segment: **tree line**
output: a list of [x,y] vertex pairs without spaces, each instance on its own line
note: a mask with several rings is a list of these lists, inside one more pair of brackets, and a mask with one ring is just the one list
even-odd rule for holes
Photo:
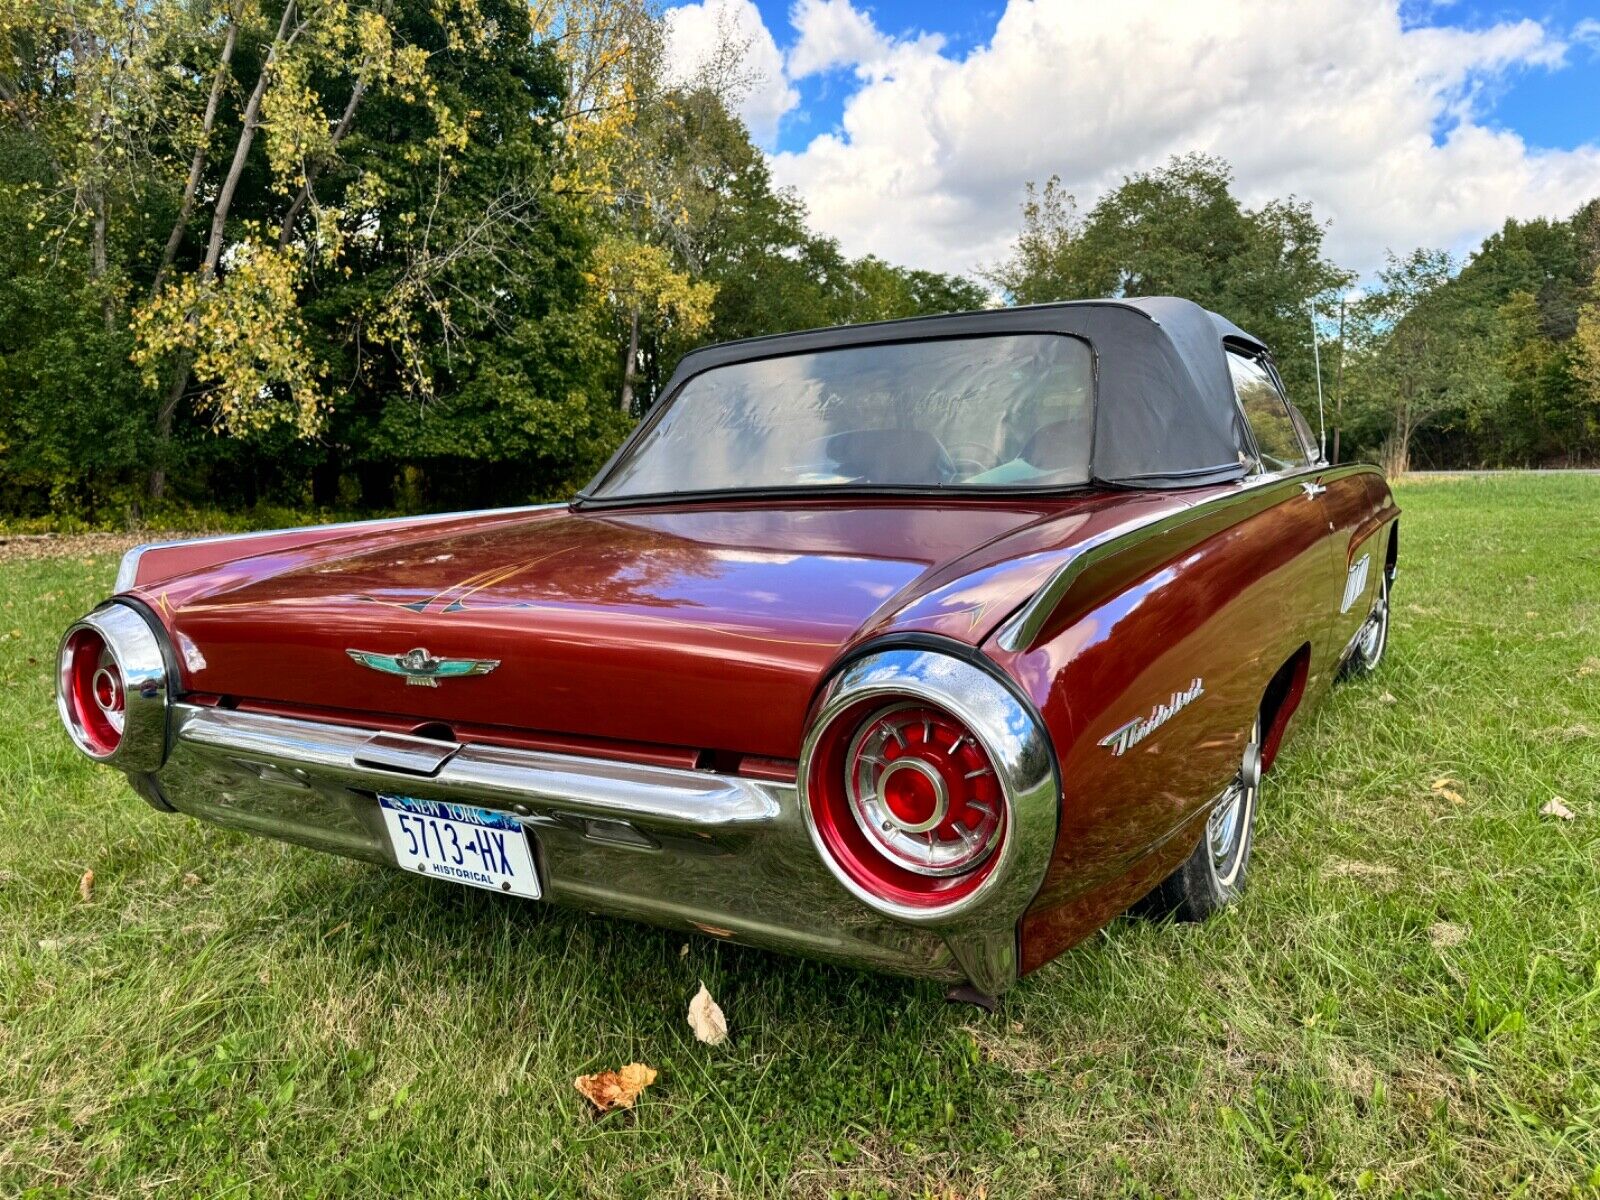
[[1443,465],[1591,461],[1600,456],[1600,336],[1595,278],[1600,212],[1593,203],[1567,222],[1509,222],[1462,267],[1430,250],[1393,260],[1376,285],[1351,301],[1352,277],[1323,255],[1324,226],[1294,198],[1250,209],[1236,199],[1226,163],[1193,155],[1131,177],[1082,215],[1056,180],[1028,190],[1016,251],[975,280],[852,257],[810,228],[800,199],[779,187],[735,112],[744,48],[729,40],[689,78],[667,71],[660,14],[636,0],[0,0],[0,513],[118,518],[180,505],[244,507],[259,503],[367,510],[488,505],[563,495],[586,479],[656,396],[678,357],[698,344],[785,330],[1069,297],[1177,292],[1219,310],[1273,344],[1301,404],[1314,392],[1309,313],[1320,314],[1323,374],[1342,453]]
[[1083,214],[1055,178],[1027,189],[1020,237],[1011,256],[987,275],[1008,296],[1025,303],[1077,296],[1178,294],[1218,311],[1272,346],[1293,399],[1315,421],[1319,381],[1331,459],[1377,461],[1395,473],[1416,468],[1571,466],[1600,463],[1600,198],[1565,219],[1508,220],[1463,262],[1436,248],[1391,255],[1373,279],[1362,281],[1323,254],[1325,228],[1307,203],[1288,197],[1250,209],[1237,200],[1227,163],[1195,153],[1127,179]]

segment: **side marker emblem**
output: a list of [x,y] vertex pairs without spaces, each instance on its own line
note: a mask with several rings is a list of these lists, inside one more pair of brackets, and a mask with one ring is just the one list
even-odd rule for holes
[[1347,572],[1347,578],[1340,613],[1347,613],[1366,592],[1370,565],[1370,555],[1363,554]]
[[1186,690],[1173,694],[1166,703],[1158,704],[1147,717],[1137,718],[1120,727],[1099,741],[1098,745],[1110,748],[1115,756],[1121,756],[1134,746],[1148,737],[1185,707],[1204,695],[1203,681],[1196,676]]

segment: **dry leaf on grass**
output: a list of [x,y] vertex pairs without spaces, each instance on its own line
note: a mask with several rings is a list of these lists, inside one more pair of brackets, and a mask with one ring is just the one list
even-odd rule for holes
[[618,1070],[578,1076],[574,1081],[575,1088],[586,1097],[599,1113],[605,1113],[616,1107],[632,1108],[640,1093],[654,1082],[657,1076],[656,1070],[642,1063],[631,1063]]
[[1575,819],[1575,814],[1564,802],[1561,797],[1557,796],[1548,801],[1540,810],[1540,815],[1551,817],[1564,821],[1571,821]]
[[709,1045],[720,1045],[728,1039],[728,1028],[725,1016],[703,983],[689,1004],[687,1019],[698,1041]]
[[1430,940],[1433,946],[1440,949],[1452,947],[1460,944],[1466,939],[1468,931],[1464,926],[1454,923],[1441,921],[1430,926],[1429,933]]
[[1398,703],[1397,698],[1390,692],[1386,691],[1380,697],[1381,704],[1390,705],[1394,705]]
[[1454,804],[1459,805],[1465,804],[1465,797],[1455,789],[1456,780],[1446,775],[1434,780],[1430,786],[1432,792]]
[[182,883],[185,888],[191,888],[200,884],[201,880],[197,873],[189,872],[183,876]]
[[95,875],[92,869],[84,872],[79,881],[79,892],[82,902],[89,903],[92,899],[93,888],[95,879]]

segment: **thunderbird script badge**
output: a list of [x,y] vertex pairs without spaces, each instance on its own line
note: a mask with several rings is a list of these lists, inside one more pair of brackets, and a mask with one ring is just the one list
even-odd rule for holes
[[351,648],[345,651],[354,661],[371,669],[384,673],[403,676],[408,685],[438,687],[438,680],[489,674],[500,665],[499,660],[475,659],[443,659],[432,657],[425,648],[417,648],[400,655],[390,655]]

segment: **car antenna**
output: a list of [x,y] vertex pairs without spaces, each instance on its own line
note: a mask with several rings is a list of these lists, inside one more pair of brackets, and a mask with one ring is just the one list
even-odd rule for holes
[[1319,455],[1323,463],[1327,461],[1327,446],[1324,413],[1323,390],[1320,366],[1320,357],[1316,310],[1313,298],[1308,300],[1308,309],[1310,313],[1311,334],[1317,387],[1320,444]]

